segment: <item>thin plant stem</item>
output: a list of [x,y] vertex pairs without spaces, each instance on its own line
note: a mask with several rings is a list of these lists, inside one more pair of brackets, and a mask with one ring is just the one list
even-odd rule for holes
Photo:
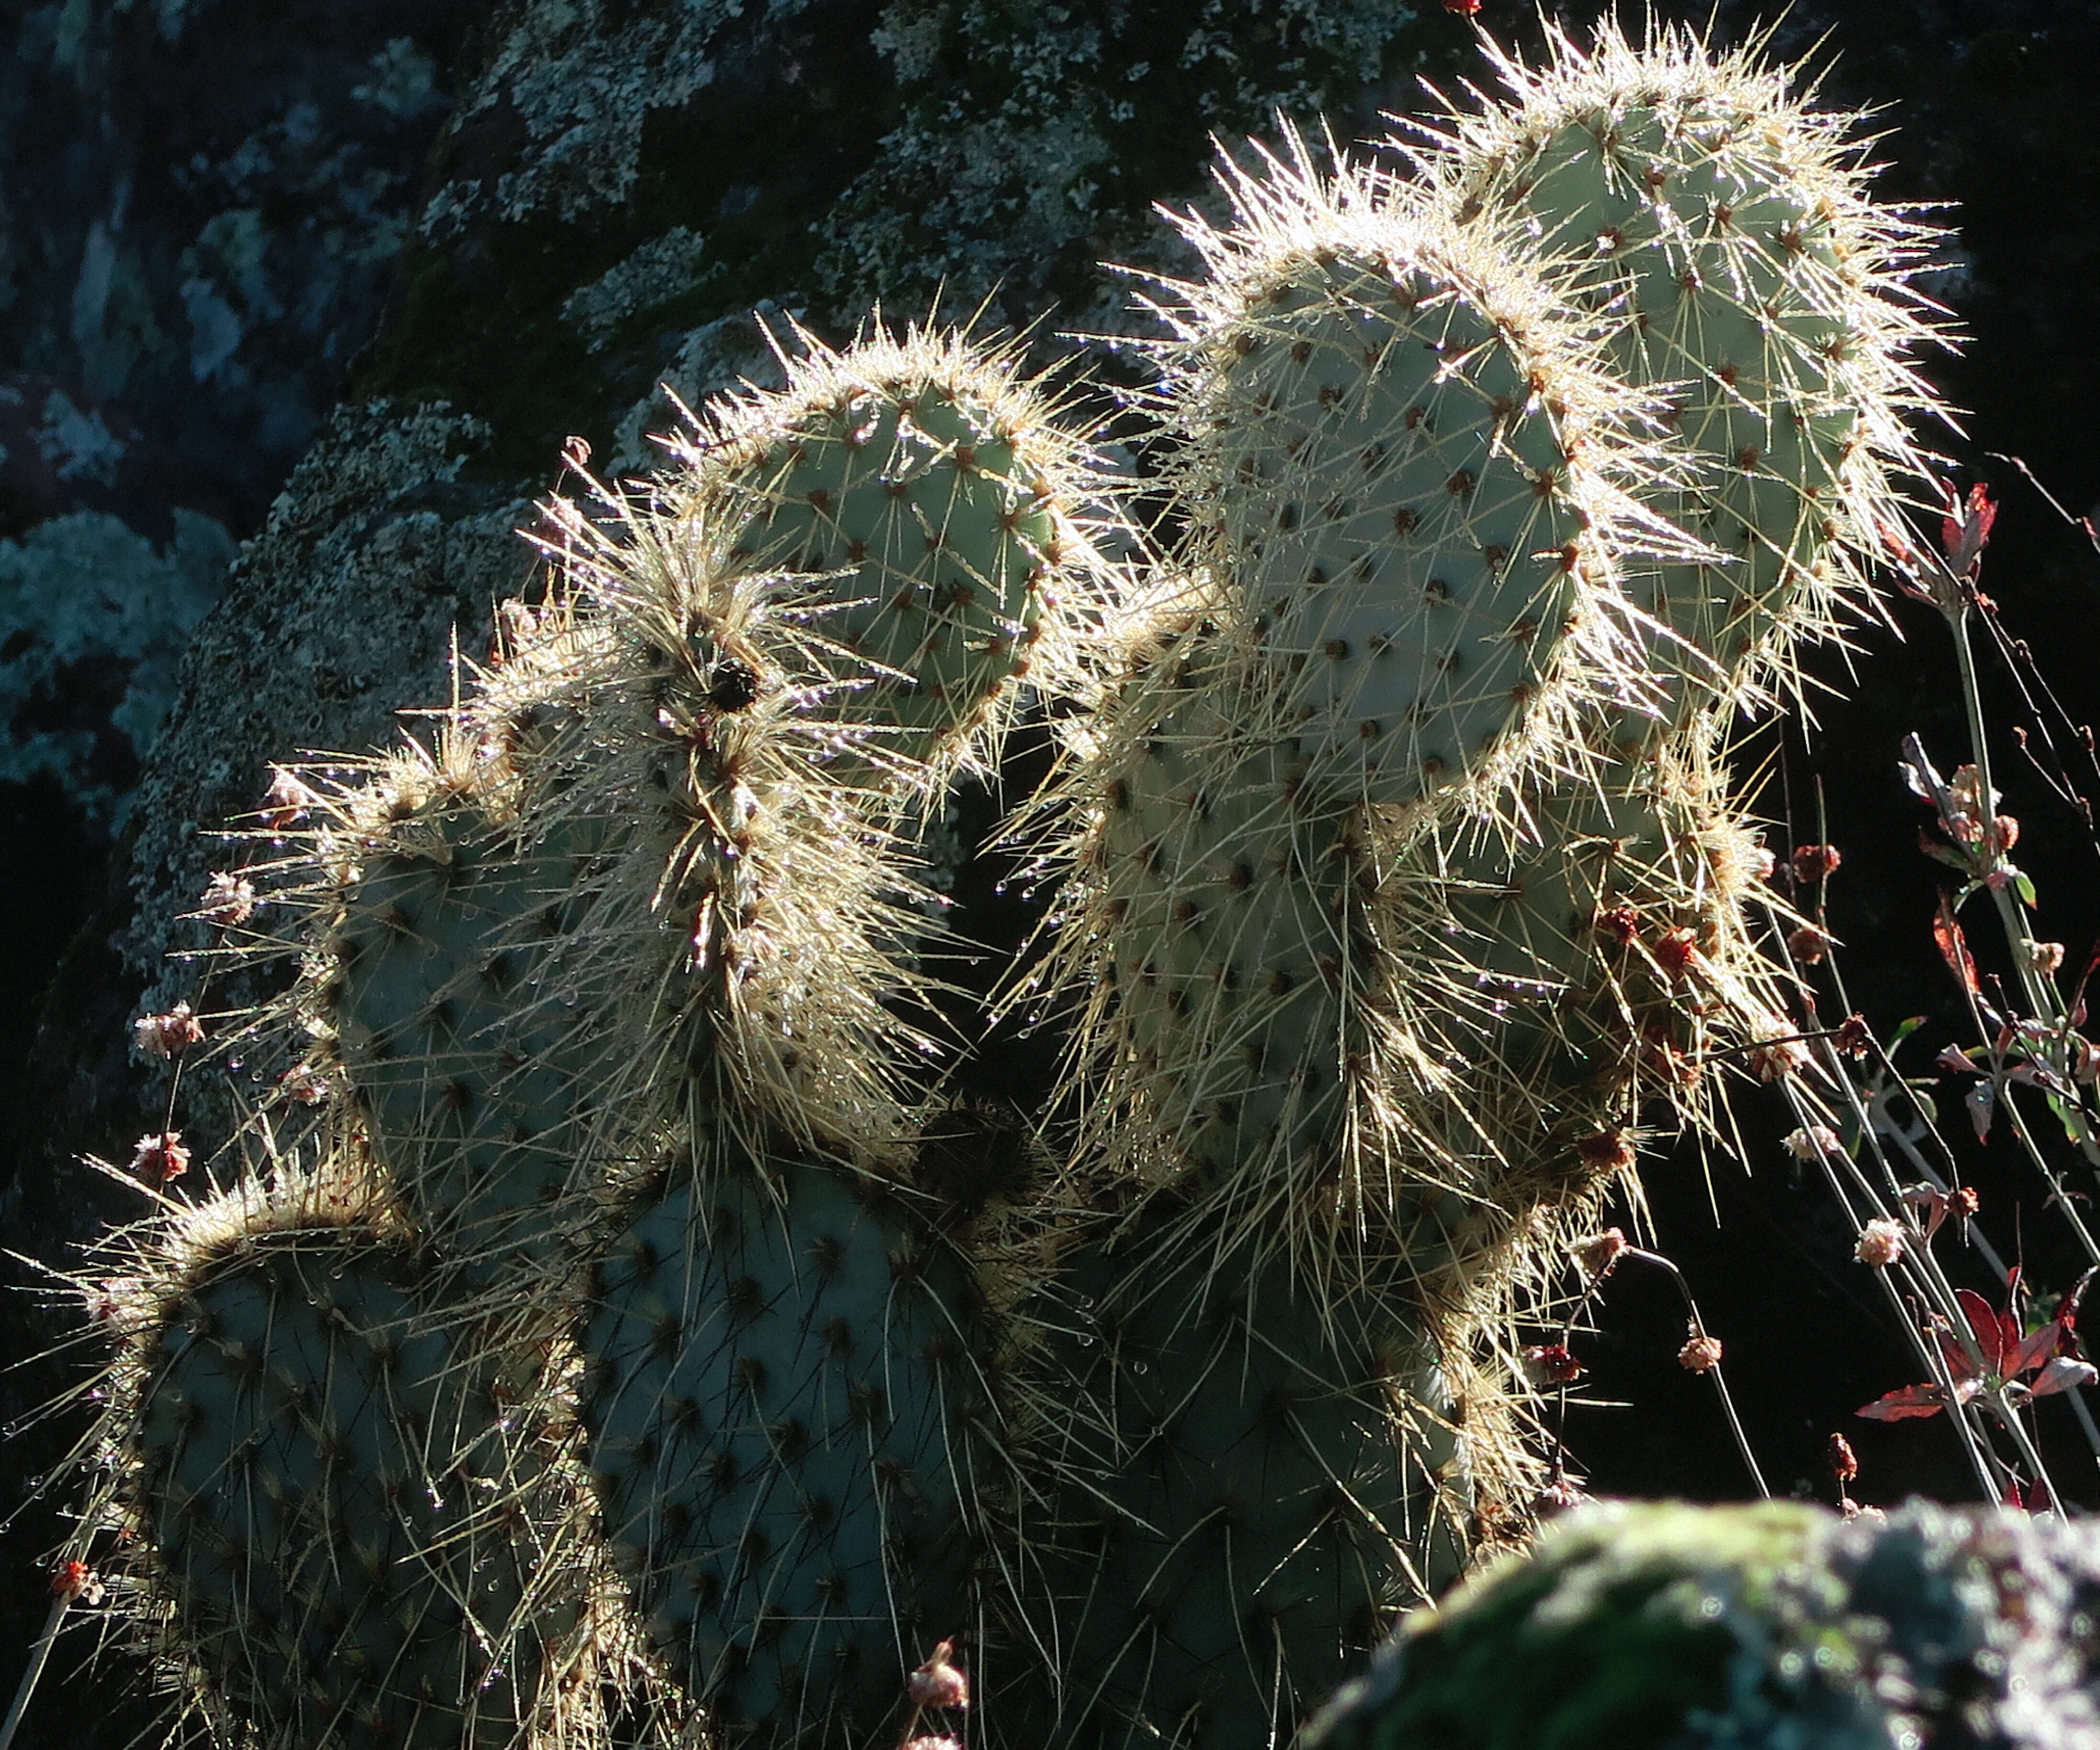
[[0,1722],[0,1750],[8,1750],[42,1673],[58,1632],[73,1599],[68,1591],[55,1595],[43,1630],[32,1649],[29,1662],[4,1722]]

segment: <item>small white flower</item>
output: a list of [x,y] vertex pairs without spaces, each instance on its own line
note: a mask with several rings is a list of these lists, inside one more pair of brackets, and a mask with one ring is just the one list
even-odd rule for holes
[[1842,1144],[1836,1133],[1828,1126],[1819,1124],[1793,1131],[1784,1139],[1784,1146],[1796,1160],[1810,1162],[1833,1156],[1842,1152]]
[[1855,1259],[1877,1268],[1886,1267],[1899,1261],[1904,1254],[1908,1235],[1901,1223],[1889,1219],[1879,1219],[1868,1221],[1860,1232],[1855,1251]]

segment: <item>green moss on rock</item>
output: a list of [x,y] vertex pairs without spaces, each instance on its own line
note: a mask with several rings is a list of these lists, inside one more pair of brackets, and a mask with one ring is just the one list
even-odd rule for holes
[[1954,1512],[1922,1504],[1847,1521],[1803,1504],[1770,1503],[1744,1507],[1614,1504],[1586,1509],[1547,1534],[1533,1557],[1499,1567],[1410,1624],[1307,1730],[1304,1750],[1595,1750],[1665,1744],[1677,1750],[1877,1750],[1892,1743],[2029,1746],[2084,1743],[2098,1727],[2092,1690],[2100,1582],[2100,1538],[2090,1527],[1988,1511]]

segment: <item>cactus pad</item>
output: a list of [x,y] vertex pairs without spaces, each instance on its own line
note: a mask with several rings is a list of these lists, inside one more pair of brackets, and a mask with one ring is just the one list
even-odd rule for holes
[[677,1678],[732,1742],[859,1745],[889,1717],[903,1695],[903,1678],[937,1641],[969,1625],[966,1411],[977,1394],[967,1294],[951,1259],[887,1197],[815,1164],[787,1164],[766,1175],[730,1171],[707,1189],[682,1181],[645,1205],[600,1266],[586,1329],[582,1411],[607,1537],[630,1582],[646,1631]]
[[[163,1602],[158,1641],[204,1681],[206,1713],[248,1721],[271,1745],[387,1750],[509,1745],[533,1714],[556,1613],[534,1601],[535,1532],[545,1527],[544,1466],[512,1427],[504,1373],[432,1325],[419,1269],[398,1245],[363,1229],[330,1223],[228,1232],[144,1294],[134,1377],[122,1401],[135,1466],[122,1482],[139,1532],[152,1548],[148,1591]],[[209,1208],[189,1218],[193,1228],[217,1219]]]
[[[1063,1747],[1171,1743],[1189,1750],[1236,1750],[1281,1742],[1319,1694],[1348,1673],[1396,1611],[1451,1580],[1462,1564],[1467,1514],[1465,1466],[1441,1382],[1399,1300],[1293,1278],[1282,1253],[1219,1231],[1200,1259],[1187,1230],[1169,1236],[1163,1204],[1132,1232],[1081,1251],[1041,1303],[1043,1461],[1027,1461],[1030,1479],[1057,1478],[1061,1488],[1034,1521],[1024,1561],[1042,1563],[1049,1602],[1033,1632],[1055,1631],[1064,1650],[1057,1727],[1034,1740]],[[1021,1712],[1047,1725],[1052,1704],[1039,1699]]]
[[1106,480],[1057,422],[1055,399],[1018,373],[1016,359],[955,336],[914,330],[898,340],[879,334],[838,353],[800,333],[796,355],[781,354],[788,386],[709,405],[675,452],[685,465],[683,513],[727,519],[737,565],[798,576],[819,609],[812,629],[832,646],[838,681],[827,711],[872,735],[876,752],[930,768],[933,782],[953,766],[982,761],[1023,681],[1056,693],[1085,690],[1087,631],[1105,608],[1109,580],[1089,527]]
[[[1828,634],[1869,601],[1862,558],[1879,547],[1878,522],[1900,522],[1890,475],[1918,465],[1901,415],[1930,399],[1904,355],[1927,331],[1902,295],[1905,268],[1930,231],[1864,196],[1853,117],[1811,110],[1788,90],[1788,70],[1762,65],[1757,46],[1718,57],[1689,29],[1658,25],[1641,50],[1607,16],[1586,53],[1555,32],[1553,64],[1537,72],[1497,59],[1514,102],[1458,121],[1431,156],[1458,212],[1529,221],[1566,295],[1604,320],[1608,366],[1635,388],[1667,397],[1663,411],[1697,472],[1688,483],[1654,495],[1652,506],[1718,551],[1725,562],[1661,566],[1629,588],[1665,630],[1652,659],[1676,675],[1674,716],[1697,710],[1711,690],[1792,687],[1790,645],[1798,636]],[[1622,741],[1643,733],[1630,719],[1618,725]]]
[[1228,180],[1242,222],[1229,231],[1187,221],[1213,282],[1182,289],[1190,305],[1167,357],[1189,446],[1180,486],[1198,516],[1201,558],[1258,639],[1253,659],[1321,784],[1349,799],[1402,807],[1567,754],[1569,715],[1584,701],[1639,691],[1609,612],[1612,575],[1639,522],[1613,489],[1644,464],[1624,421],[1630,399],[1582,364],[1573,332],[1540,281],[1485,233],[1424,223],[1363,173],[1344,169],[1326,179],[1299,161]]
[[549,1256],[562,1192],[590,1153],[594,1092],[607,1075],[593,1057],[607,1046],[592,1001],[564,974],[560,950],[587,913],[594,888],[591,864],[597,835],[575,822],[563,838],[521,852],[513,828],[495,826],[468,800],[441,796],[426,802],[367,845],[355,879],[346,883],[321,1003],[364,1111],[373,1148],[426,1223],[430,1243],[486,1273],[510,1255]]

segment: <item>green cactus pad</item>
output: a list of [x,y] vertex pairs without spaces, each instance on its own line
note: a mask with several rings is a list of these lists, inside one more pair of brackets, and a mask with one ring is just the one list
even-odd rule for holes
[[581,831],[596,852],[594,898],[562,953],[564,987],[609,993],[596,1109],[619,1112],[638,1132],[740,1113],[839,1157],[893,1166],[908,1144],[898,1069],[927,1043],[885,1004],[923,985],[906,944],[939,937],[897,823],[899,795],[929,774],[840,714],[836,655],[812,627],[827,611],[794,580],[734,559],[730,542],[743,520],[704,508],[667,516],[653,499],[612,496],[605,527],[563,503],[562,597],[536,615],[461,714],[467,737],[519,772],[521,844],[562,846]]
[[1228,179],[1241,223],[1231,231],[1186,222],[1214,281],[1182,289],[1190,306],[1165,360],[1188,450],[1178,483],[1197,516],[1201,558],[1258,638],[1252,659],[1322,786],[1350,799],[1404,808],[1564,756],[1572,714],[1584,702],[1639,692],[1609,612],[1612,575],[1635,528],[1613,487],[1643,466],[1643,450],[1625,429],[1629,398],[1586,367],[1573,332],[1538,278],[1487,235],[1403,209],[1362,171],[1319,174],[1299,161]]
[[1546,1535],[1533,1558],[1502,1564],[1410,1623],[1380,1654],[1370,1674],[1346,1688],[1299,1741],[1309,1750],[1617,1750],[1630,1744],[1727,1750],[1878,1750],[1892,1743],[1939,1741],[2031,1748],[2081,1741],[2094,1730],[2092,1601],[2100,1594],[2100,1547],[2091,1528],[1988,1511],[1957,1513],[1921,1505],[1846,1523],[1810,1506],[1772,1503],[1746,1507],[1611,1505],[1585,1508]]
[[591,1163],[596,1091],[607,1080],[601,1006],[563,964],[562,950],[587,915],[596,888],[592,860],[601,835],[578,821],[558,838],[521,851],[514,827],[493,826],[472,802],[442,795],[421,803],[368,844],[329,939],[331,968],[320,999],[363,1110],[372,1147],[426,1223],[430,1244],[484,1274],[516,1258],[551,1256],[571,1178]]
[[1082,1156],[1154,1181],[1197,1166],[1207,1178],[1236,1172],[1319,1179],[1330,1176],[1345,1121],[1348,998],[1369,971],[1352,956],[1350,895],[1360,866],[1347,815],[1307,786],[1307,763],[1290,735],[1233,714],[1247,703],[1232,650],[1211,624],[1163,638],[1133,668],[1103,725],[1101,756],[1085,769],[1090,819],[1076,855],[1082,897],[1051,976],[1084,994],[1068,1070],[1087,1117]]
[[532,1611],[540,1465],[513,1430],[501,1373],[431,1326],[421,1274],[400,1248],[354,1229],[329,1226],[234,1234],[194,1258],[150,1309],[139,1348],[130,1491],[137,1533],[150,1549],[150,1592],[166,1602],[161,1642],[206,1684],[205,1709],[249,1722],[268,1743],[314,1750],[414,1750],[509,1745],[533,1713],[554,1611]]
[[[1608,16],[1586,53],[1556,32],[1552,64],[1536,72],[1497,58],[1515,102],[1459,121],[1430,157],[1456,211],[1529,222],[1565,295],[1602,318],[1608,367],[1634,386],[1659,395],[1695,477],[1649,503],[1730,562],[1663,566],[1628,581],[1629,593],[1661,624],[1652,659],[1673,677],[1675,718],[1700,710],[1716,688],[1732,695],[1793,689],[1791,644],[1798,636],[1829,634],[1870,600],[1864,563],[1881,545],[1877,524],[1901,524],[1890,474],[1917,466],[1903,414],[1930,401],[1904,355],[1927,331],[1900,294],[1926,228],[1864,198],[1854,117],[1810,110],[1788,90],[1788,70],[1762,65],[1757,47],[1716,56],[1688,29],[1657,26],[1639,49]],[[1643,725],[1629,718],[1617,726],[1621,741],[1639,739]]]
[[[1092,1748],[1171,1743],[1189,1750],[1252,1750],[1282,1741],[1318,1695],[1356,1665],[1395,1612],[1450,1581],[1461,1566],[1468,1514],[1464,1460],[1442,1382],[1402,1298],[1291,1276],[1286,1255],[1254,1240],[1211,1232],[1210,1250],[1160,1206],[1133,1232],[1080,1251],[1030,1310],[1040,1328],[1041,1453],[1026,1466],[1037,1487],[1058,1486],[1025,1527],[1048,1599],[1030,1626],[1060,1646],[1061,1696],[1007,1699],[1007,1719],[1026,1719],[1035,1743]],[[995,1691],[984,1703],[988,1725],[1002,1702]]]
[[580,1406],[605,1531],[651,1643],[730,1743],[858,1746],[900,1721],[906,1676],[938,1641],[972,1627],[966,1429],[978,1395],[968,1291],[949,1255],[885,1195],[818,1165],[788,1164],[761,1175],[736,1170],[704,1191],[684,1180],[646,1204],[600,1266],[581,1346],[585,1362]]
[[1105,605],[1110,580],[1092,538],[1105,478],[1059,424],[1060,407],[1041,384],[1020,377],[1016,359],[955,335],[912,330],[899,340],[879,333],[838,353],[798,333],[796,355],[782,354],[788,388],[711,403],[673,452],[686,466],[673,514],[727,519],[736,565],[795,575],[816,611],[811,629],[832,646],[837,682],[824,709],[872,739],[876,756],[929,767],[936,782],[956,765],[982,761],[1023,681],[1053,693],[1086,690],[1086,638]]

